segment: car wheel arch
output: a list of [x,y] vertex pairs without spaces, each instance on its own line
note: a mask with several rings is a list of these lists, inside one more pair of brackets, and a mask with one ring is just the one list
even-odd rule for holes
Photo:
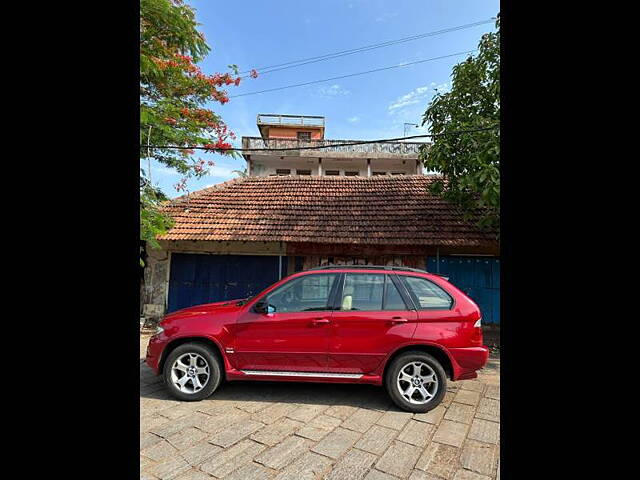
[[382,374],[384,380],[389,366],[395,358],[403,353],[410,351],[420,351],[431,355],[440,362],[449,379],[453,379],[454,373],[453,361],[449,352],[440,345],[431,343],[414,343],[399,347],[391,353],[389,355],[385,361]]
[[223,352],[223,349],[217,340],[210,337],[196,336],[182,336],[174,339],[165,346],[160,358],[158,371],[162,373],[165,361],[173,350],[183,344],[192,342],[201,343],[212,348],[216,356],[218,356],[222,364],[221,367],[225,369],[228,362]]

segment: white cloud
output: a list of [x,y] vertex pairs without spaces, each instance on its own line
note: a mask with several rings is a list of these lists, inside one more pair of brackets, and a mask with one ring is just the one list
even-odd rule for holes
[[388,106],[388,113],[393,114],[400,110],[415,104],[425,104],[427,97],[434,94],[438,91],[442,92],[448,88],[448,83],[437,84],[433,81],[431,84],[418,87],[406,94],[399,97]]
[[327,98],[335,97],[340,96],[345,96],[350,94],[350,91],[345,89],[337,84],[329,86],[325,86],[319,87],[317,93],[321,96]]
[[361,119],[357,116],[354,116],[347,119],[347,121],[351,123],[357,122]]
[[376,18],[375,21],[379,23],[382,22],[386,22],[391,19],[398,16],[398,13],[384,13]]

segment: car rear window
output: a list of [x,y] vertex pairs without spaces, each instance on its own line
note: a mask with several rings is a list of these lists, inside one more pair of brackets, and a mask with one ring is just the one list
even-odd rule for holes
[[453,298],[443,289],[425,278],[402,275],[400,277],[404,283],[417,306],[421,309],[450,309],[453,304]]

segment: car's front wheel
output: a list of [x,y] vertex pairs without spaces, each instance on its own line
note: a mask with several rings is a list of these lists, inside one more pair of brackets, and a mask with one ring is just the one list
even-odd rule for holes
[[219,360],[210,347],[200,343],[186,343],[175,348],[166,359],[163,372],[165,383],[173,396],[181,400],[190,401],[198,401],[209,397],[219,385],[221,380],[221,368]]
[[418,351],[409,351],[401,354],[392,361],[387,370],[385,381],[386,388],[391,398],[397,406],[407,411],[421,413],[429,411],[436,407],[443,399],[446,389],[446,375],[440,363],[433,357],[426,353]]

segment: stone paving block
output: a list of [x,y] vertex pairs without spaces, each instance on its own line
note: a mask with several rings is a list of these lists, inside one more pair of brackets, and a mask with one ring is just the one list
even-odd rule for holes
[[195,412],[198,408],[198,404],[194,402],[183,402],[178,405],[172,406],[166,409],[160,410],[157,413],[172,420],[184,417]]
[[180,452],[181,457],[185,459],[191,466],[196,466],[211,458],[222,450],[222,448],[211,444],[205,441]]
[[207,434],[201,430],[194,427],[189,427],[166,438],[169,443],[179,450],[183,450],[192,446],[198,443],[205,438],[206,438]]
[[421,448],[401,442],[394,441],[381,458],[376,463],[375,468],[389,474],[404,478],[408,477],[413,468],[420,456],[421,452]]
[[409,412],[399,411],[388,411],[383,414],[383,416],[377,420],[376,424],[397,430],[401,430],[410,419],[412,418],[413,414]]
[[378,455],[382,455],[386,450],[394,439],[398,432],[392,429],[377,425],[373,425],[355,445],[356,448]]
[[426,446],[435,428],[432,424],[417,421],[412,419],[407,424],[400,434],[397,439],[406,443],[420,447]]
[[192,469],[176,478],[176,480],[212,480],[211,476],[205,473],[194,469]]
[[303,405],[297,408],[286,415],[288,418],[302,422],[310,422],[314,418],[329,408],[329,405],[318,405],[310,404],[308,405]]
[[294,410],[299,406],[295,404],[285,403],[276,403],[252,415],[252,419],[259,422],[266,424],[270,424],[275,422]]
[[456,447],[461,447],[466,436],[469,425],[451,421],[444,419],[439,425],[432,439],[434,442],[447,444]]
[[484,395],[486,397],[498,400],[500,400],[500,385],[493,385],[489,384],[486,388]]
[[161,426],[166,425],[171,421],[165,417],[155,414],[145,416],[140,419],[140,432],[147,432]]
[[166,458],[177,454],[178,450],[165,440],[161,442],[155,444],[142,450],[140,454],[157,462],[162,460]]
[[211,417],[205,414],[198,412],[194,413],[176,420],[171,421],[158,427],[156,427],[150,430],[151,432],[164,438],[166,438],[187,428],[195,426],[202,429],[202,427]]
[[468,390],[464,390],[460,389],[456,394],[453,401],[456,402],[465,404],[475,406],[477,405],[480,399],[480,393],[474,391]]
[[348,418],[342,422],[341,427],[363,433],[367,431],[383,414],[383,412],[361,408],[356,411]]
[[483,475],[467,470],[462,469],[458,470],[452,480],[491,480],[490,476]]
[[484,390],[486,385],[484,382],[476,380],[463,380],[456,383],[460,383],[460,388],[464,390],[469,390],[477,392],[481,394]]
[[316,480],[322,477],[322,475],[330,469],[333,461],[324,456],[316,454],[312,452],[307,452],[287,467],[276,476],[274,480]]
[[251,435],[251,439],[267,445],[272,446],[283,440],[286,437],[292,434],[297,430],[305,426],[303,423],[286,418],[278,422],[265,426]]
[[441,480],[441,478],[440,478],[419,470],[413,470],[408,480]]
[[459,468],[458,457],[460,451],[458,448],[443,444],[431,442],[424,451],[414,468],[448,479],[452,477],[455,471]]
[[172,457],[149,468],[147,472],[152,474],[161,480],[170,480],[174,479],[191,468],[189,464],[183,459],[179,457]]
[[365,480],[397,480],[397,477],[389,475],[389,474],[373,469],[369,471],[369,472],[364,479]]
[[197,411],[211,416],[215,416],[229,414],[238,414],[238,409],[230,402],[216,400],[216,401],[209,400],[205,400],[200,402],[196,402],[198,405]]
[[342,421],[338,418],[325,415],[320,415],[314,419],[308,424],[299,429],[296,434],[303,437],[318,441],[320,440],[336,428]]
[[215,434],[226,429],[232,425],[249,419],[250,415],[246,412],[237,409],[233,409],[213,416],[207,416],[207,419],[200,424],[195,426],[211,434]]
[[480,474],[491,476],[498,461],[498,449],[496,445],[478,442],[474,440],[468,440],[463,447],[460,459],[462,467]]
[[458,403],[454,401],[447,409],[444,419],[450,420],[462,423],[469,424],[472,422],[474,416],[475,410],[474,406]]
[[247,439],[238,443],[227,449],[223,450],[204,463],[200,465],[200,469],[205,472],[217,477],[224,477],[245,464],[250,462],[266,448],[265,446],[253,441]]
[[284,467],[303,454],[308,451],[313,442],[296,436],[291,436],[286,439],[277,445],[266,450],[261,454],[255,458],[255,461],[264,465],[270,468],[278,470]]
[[227,480],[269,480],[274,476],[275,472],[256,463],[252,462],[240,468],[229,475],[224,477]]
[[446,411],[446,407],[440,405],[426,413],[415,413],[413,417],[416,420],[433,424],[438,424],[442,419]]
[[355,449],[352,449],[335,465],[325,480],[362,480],[377,458],[376,455]]
[[140,433],[140,451],[146,448],[156,444],[162,441],[163,438],[148,432]]
[[353,406],[347,405],[334,405],[327,409],[324,414],[344,420],[351,416],[358,408]]
[[141,473],[146,469],[155,464],[155,462],[146,457],[142,456],[139,456],[140,464],[140,471]]
[[246,420],[233,424],[218,432],[208,439],[210,443],[226,448],[252,434],[264,426],[262,423],[250,420]]
[[448,407],[448,405],[450,405],[454,398],[456,394],[456,393],[447,391],[444,396],[442,401],[440,405],[444,407]]
[[487,398],[486,397],[481,399],[476,412],[476,417],[482,419],[496,422],[500,422],[500,401],[498,400]]
[[336,459],[354,445],[361,436],[359,433],[338,427],[322,439],[311,451]]
[[468,434],[468,438],[482,442],[494,444],[500,443],[500,424],[498,423],[476,418],[475,417]]

